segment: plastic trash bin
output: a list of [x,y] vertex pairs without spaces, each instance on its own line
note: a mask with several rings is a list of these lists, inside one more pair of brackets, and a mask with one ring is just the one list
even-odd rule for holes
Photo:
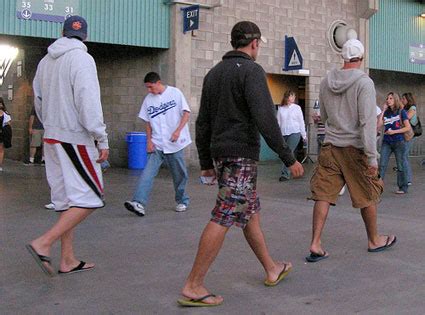
[[128,150],[128,169],[144,169],[146,165],[147,159],[147,152],[146,147],[147,141],[147,137],[145,132],[128,132],[126,135],[126,139]]

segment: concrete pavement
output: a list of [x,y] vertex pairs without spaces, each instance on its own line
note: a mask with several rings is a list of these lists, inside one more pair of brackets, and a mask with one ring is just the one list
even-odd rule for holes
[[[278,182],[280,165],[274,162],[261,165],[258,185],[262,207],[262,225],[272,254],[276,259],[289,260],[294,264],[294,271],[277,287],[269,288],[263,285],[264,274],[260,265],[246,243],[239,228],[229,230],[223,249],[207,276],[207,289],[226,298],[222,306],[205,309],[190,309],[178,307],[176,303],[183,283],[191,268],[201,232],[208,220],[216,196],[216,188],[199,185],[197,169],[191,169],[188,191],[192,199],[189,210],[185,213],[176,213],[171,178],[167,170],[162,170],[155,182],[150,204],[145,217],[138,217],[124,209],[123,202],[131,197],[139,172],[122,169],[110,169],[104,176],[107,206],[97,211],[78,227],[75,241],[78,258],[96,263],[96,269],[88,272],[51,278],[44,275],[24,247],[26,243],[42,233],[54,223],[57,215],[43,208],[44,204],[49,202],[49,192],[43,166],[26,167],[21,163],[7,160],[0,176],[0,239],[2,245],[0,261],[0,314],[270,314],[422,314],[425,309],[424,293],[425,289],[425,205],[425,170],[413,159],[415,182],[406,196],[398,196],[392,193],[395,189],[395,173],[389,170],[386,179],[386,190],[379,208],[379,225],[381,233],[395,233],[399,243],[391,250],[380,253],[368,253],[366,235],[359,210],[352,209],[347,192],[340,200],[337,206],[332,208],[325,229],[323,240],[325,249],[330,253],[329,259],[315,264],[305,264],[304,258],[308,252],[311,230],[312,202],[305,200],[309,193],[308,184],[314,166],[307,163],[305,178],[282,183]],[[60,248],[57,244],[52,251],[53,264],[57,269]]]

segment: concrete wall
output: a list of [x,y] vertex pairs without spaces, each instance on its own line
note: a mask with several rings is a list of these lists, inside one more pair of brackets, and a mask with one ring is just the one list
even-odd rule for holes
[[101,89],[101,97],[105,122],[107,126],[108,137],[110,146],[110,161],[113,166],[127,167],[127,154],[126,133],[133,131],[145,131],[145,124],[138,116],[142,101],[146,95],[147,91],[144,86],[143,79],[147,72],[154,71],[159,72],[166,84],[170,79],[168,63],[163,62],[163,58],[166,58],[166,51],[131,47],[107,45],[95,45],[91,44],[88,51],[92,54],[96,61]]
[[[29,143],[28,122],[30,113],[33,103],[32,81],[34,76],[37,64],[39,60],[38,56],[45,53],[45,49],[38,47],[33,47],[26,49],[21,45],[23,39],[19,40],[14,40],[10,37],[1,37],[2,42],[7,42],[16,47],[20,48],[19,53],[12,65],[0,89],[0,94],[4,99],[9,112],[12,118],[12,127],[13,133],[12,148],[6,150],[5,158],[17,160],[24,160],[28,158]],[[17,71],[17,61],[22,62],[22,75],[18,78]],[[8,86],[13,85],[13,99],[8,101]]]
[[[97,65],[104,116],[110,143],[110,161],[113,166],[127,167],[127,146],[125,140],[126,133],[132,131],[145,131],[145,125],[138,117],[141,103],[146,94],[143,82],[144,75],[150,71],[158,71],[166,83],[174,80],[174,68],[169,66],[172,62],[167,61],[170,57],[169,51],[165,50],[151,49],[123,46],[87,43],[89,52],[94,58]],[[46,40],[18,37],[2,37],[5,42],[20,48],[20,52],[16,61],[23,60],[23,68],[22,77],[18,78],[16,72],[16,62],[12,65],[5,81],[0,88],[0,94],[5,100],[6,105],[11,113],[13,122],[13,147],[6,152],[6,158],[25,161],[28,157],[29,145],[28,122],[29,116],[33,103],[32,83],[38,63],[45,54],[48,46],[53,40]],[[14,97],[12,101],[7,101],[7,88],[12,83]]]
[[[221,60],[222,56],[232,48],[230,44],[230,34],[232,26],[237,22],[243,20],[249,20],[255,22],[260,28],[263,34],[268,40],[267,44],[262,44],[258,63],[270,74],[285,74],[282,70],[284,54],[284,36],[294,36],[304,60],[304,68],[310,70],[310,76],[306,78],[305,93],[307,123],[310,119],[310,110],[318,96],[320,81],[330,69],[342,65],[342,60],[329,46],[326,36],[330,24],[335,20],[343,20],[359,32],[360,20],[357,11],[357,1],[351,0],[264,0],[260,1],[250,0],[222,0],[222,6],[210,10],[201,8],[200,19],[200,30],[182,35],[181,18],[181,13],[175,13],[174,19],[174,34],[180,38],[184,37],[184,45],[180,45],[177,50],[186,57],[190,56],[191,75],[188,80],[187,63],[184,68],[177,68],[176,77],[183,70],[185,79],[190,81],[190,91],[185,90],[185,94],[192,108],[191,131],[194,135],[194,124],[199,108],[203,78],[210,69]],[[189,155],[192,163],[197,163],[196,147],[192,144]],[[200,4],[217,4],[219,0],[199,0]],[[180,6],[175,6],[175,12],[180,11]],[[311,135],[312,140],[316,135],[314,129]],[[179,86],[179,80],[175,84]]]

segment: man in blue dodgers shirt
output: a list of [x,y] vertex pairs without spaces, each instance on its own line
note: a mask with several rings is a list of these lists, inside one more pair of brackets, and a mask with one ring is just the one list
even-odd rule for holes
[[190,116],[190,109],[182,92],[177,88],[162,84],[160,77],[156,72],[149,72],[144,79],[144,83],[149,93],[144,100],[139,115],[140,118],[146,122],[147,145],[148,159],[147,164],[140,178],[132,200],[124,203],[126,209],[140,216],[144,216],[146,206],[147,206],[154,179],[158,172],[163,162],[165,161],[172,175],[175,192],[176,212],[182,212],[186,211],[189,203],[189,198],[185,191],[188,178],[183,149],[191,143],[191,139],[187,123]]

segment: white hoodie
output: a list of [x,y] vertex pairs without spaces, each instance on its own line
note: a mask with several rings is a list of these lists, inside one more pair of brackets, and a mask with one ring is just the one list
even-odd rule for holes
[[100,98],[100,90],[95,62],[87,52],[87,48],[79,39],[62,37],[58,39],[48,47],[48,53],[40,62],[33,82],[34,96],[34,103],[37,115],[45,128],[44,138],[57,140],[63,142],[83,145],[94,146],[94,140],[97,140],[99,149],[108,149],[108,142],[106,128],[103,119],[103,115]]

